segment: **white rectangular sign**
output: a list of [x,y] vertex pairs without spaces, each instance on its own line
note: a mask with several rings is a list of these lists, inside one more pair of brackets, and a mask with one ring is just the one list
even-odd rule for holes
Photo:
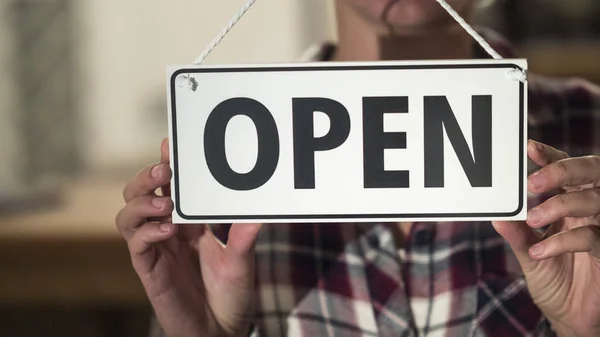
[[519,81],[510,71],[527,69],[526,60],[482,60],[356,63],[312,63],[256,65],[171,67],[168,71],[169,122],[172,176],[173,222],[178,223],[397,221],[460,221],[505,219],[524,220],[526,213],[526,196],[527,82]]

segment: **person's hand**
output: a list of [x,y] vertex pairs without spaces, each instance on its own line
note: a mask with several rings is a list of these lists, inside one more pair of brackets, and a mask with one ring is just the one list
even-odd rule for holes
[[[206,225],[175,225],[171,223],[172,201],[169,196],[170,169],[168,143],[164,139],[161,149],[161,163],[141,169],[122,191],[126,204],[116,217],[117,226],[128,245],[133,266],[142,283],[162,329],[169,337],[228,336],[245,336],[249,331],[254,301],[254,244],[261,224],[233,224],[230,230],[227,246],[223,246]],[[162,189],[162,196],[155,193],[158,188]]]
[[[583,337],[600,336],[600,191],[600,157],[593,156],[570,158],[565,153],[538,142],[530,141],[528,145],[528,156],[542,168],[528,177],[528,191],[537,194],[559,191],[556,195],[529,211],[526,223],[518,222],[493,222],[496,231],[505,238],[512,248],[521,266],[532,298],[560,337],[572,336]],[[534,229],[542,228],[550,224],[547,234],[540,236]]]

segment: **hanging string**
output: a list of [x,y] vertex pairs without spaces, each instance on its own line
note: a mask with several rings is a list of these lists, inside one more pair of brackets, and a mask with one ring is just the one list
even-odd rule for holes
[[226,26],[216,38],[209,44],[201,55],[197,59],[193,64],[201,64],[206,58],[216,47],[237,23],[251,7],[255,2],[257,0],[248,0],[244,5],[238,12],[229,22]]
[[495,59],[502,59],[499,53],[496,52],[484,39],[484,38],[475,31],[445,0],[436,0],[447,12],[456,22],[460,24],[465,31],[470,34],[473,39],[478,42],[485,51],[491,56]]
[[[470,25],[444,0],[436,0],[446,11],[473,39],[493,58],[498,60],[503,59],[501,55],[494,50],[481,35],[476,32],[474,28]],[[525,72],[517,69],[514,69],[509,72],[514,78],[522,82],[526,82],[527,77]]]

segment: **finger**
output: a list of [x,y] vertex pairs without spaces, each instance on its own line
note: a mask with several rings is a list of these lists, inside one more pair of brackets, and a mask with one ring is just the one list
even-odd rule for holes
[[227,242],[226,250],[229,254],[241,259],[245,260],[254,258],[254,248],[258,233],[262,227],[262,224],[240,223],[232,225],[229,231]]
[[147,218],[158,217],[165,217],[171,214],[173,207],[173,202],[167,197],[158,197],[149,195],[145,195],[132,200],[117,214],[116,221],[117,227],[126,240],[130,238],[136,228],[145,222]]
[[541,167],[545,166],[549,164],[569,157],[567,153],[556,149],[552,147],[539,142],[532,140],[528,140],[528,157],[538,165]]
[[527,223],[534,228],[539,228],[568,217],[590,217],[600,213],[600,189],[594,188],[575,192],[561,194],[554,196],[533,209],[529,210],[527,218]]
[[171,171],[168,164],[160,163],[155,165],[149,166],[139,171],[135,176],[132,181],[129,182],[124,189],[123,193],[123,197],[126,202],[128,202],[137,197],[144,195],[153,194],[156,189],[168,183],[171,176]]
[[139,228],[128,242],[129,250],[132,256],[141,255],[147,252],[151,249],[152,244],[164,241],[172,237],[176,234],[178,228],[174,224],[168,223],[147,223],[139,227]]
[[[161,163],[169,163],[170,156],[169,149],[169,143],[168,138],[164,138],[162,141],[161,146]],[[170,182],[169,182],[162,186],[161,187],[161,194],[164,196],[170,196],[171,194],[171,186]]]
[[544,167],[533,174],[528,179],[529,191],[538,194],[547,192],[555,189],[586,184],[597,181],[600,177],[600,157],[592,156],[563,159],[552,163]]
[[531,247],[529,253],[532,258],[537,260],[541,260],[559,256],[566,253],[572,253],[587,252],[596,258],[600,258],[600,228],[592,225],[580,227],[571,230],[558,233],[549,237],[543,241]]
[[508,242],[524,272],[532,271],[538,263],[530,257],[528,251],[529,247],[539,242],[540,236],[530,227],[524,222],[509,221],[501,222],[491,222],[496,231]]

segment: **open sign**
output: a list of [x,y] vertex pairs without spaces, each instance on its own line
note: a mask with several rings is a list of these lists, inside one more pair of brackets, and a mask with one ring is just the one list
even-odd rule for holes
[[[169,125],[173,176],[172,197],[175,204],[174,223],[272,222],[389,221],[422,221],[524,219],[526,214],[526,84],[510,76],[511,69],[526,70],[525,60],[474,60],[464,61],[350,63],[322,63],[265,65],[174,67],[168,71]],[[192,81],[193,87],[179,85],[183,81]]]

